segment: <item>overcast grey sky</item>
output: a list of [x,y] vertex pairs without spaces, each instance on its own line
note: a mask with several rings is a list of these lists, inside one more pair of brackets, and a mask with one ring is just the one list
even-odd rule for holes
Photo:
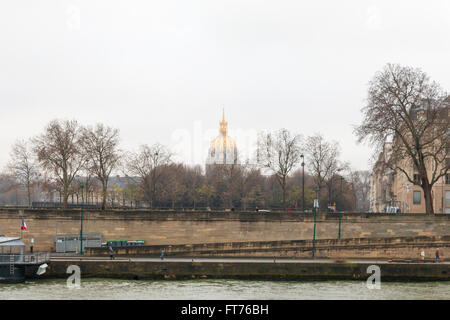
[[208,140],[217,135],[223,106],[229,123],[229,134],[236,139],[244,157],[250,153],[253,135],[258,131],[285,128],[306,135],[321,131],[327,139],[335,139],[342,146],[342,159],[349,161],[355,169],[368,169],[370,147],[357,145],[352,126],[360,123],[368,82],[374,74],[389,62],[419,67],[446,89],[450,90],[450,0],[418,1],[335,0],[325,1],[270,1],[228,0],[224,1],[74,0],[5,0],[0,2],[0,150],[0,169],[8,162],[10,146],[18,138],[28,138],[42,132],[46,124],[54,118],[79,120],[83,124],[103,123],[120,129],[123,149],[133,149],[142,144],[162,143],[171,146],[187,164],[204,164],[207,154]]

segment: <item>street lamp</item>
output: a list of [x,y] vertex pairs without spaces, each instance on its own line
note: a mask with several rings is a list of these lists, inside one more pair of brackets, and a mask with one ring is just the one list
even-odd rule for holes
[[155,195],[155,187],[156,189],[155,182],[155,178],[156,172],[155,172],[158,165],[158,159],[159,153],[157,150],[154,154],[153,159],[153,166],[152,171],[151,192],[150,209],[153,210],[153,203]]
[[319,189],[318,185],[315,189],[316,193],[316,198],[314,202],[314,225],[313,238],[313,242],[312,257],[314,260],[315,252],[315,246],[316,228],[316,218],[317,210],[319,206],[319,200],[318,196],[319,192]]
[[305,166],[304,160],[304,156],[302,153],[300,156],[302,159],[302,164],[301,162],[302,170],[302,210],[304,213],[305,209],[305,204],[304,187],[304,164]]
[[344,209],[343,202],[343,189],[342,187],[344,178],[341,175],[340,179],[340,183],[341,199],[341,203],[339,213],[339,227],[338,238],[340,241],[341,235],[341,216]]
[[80,236],[80,254],[83,255],[83,212],[84,194],[84,184],[82,184],[80,185],[82,198],[81,207],[81,219]]

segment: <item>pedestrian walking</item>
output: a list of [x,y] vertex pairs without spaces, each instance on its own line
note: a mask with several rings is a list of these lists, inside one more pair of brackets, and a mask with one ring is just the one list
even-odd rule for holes
[[164,249],[161,249],[161,256],[160,257],[162,261],[164,258]]
[[110,246],[109,245],[109,250],[110,260],[114,260],[114,251],[112,247]]
[[438,247],[435,253],[436,262],[439,262],[440,260],[440,251]]
[[425,260],[425,252],[423,249],[420,254],[422,262],[423,261]]

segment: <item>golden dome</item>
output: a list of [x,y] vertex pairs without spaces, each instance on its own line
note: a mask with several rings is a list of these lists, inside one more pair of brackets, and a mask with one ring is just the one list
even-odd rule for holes
[[219,135],[211,141],[210,146],[207,162],[207,164],[237,164],[237,149],[235,141],[227,135],[227,123],[225,120],[224,110],[223,115],[220,125]]
[[229,149],[237,149],[235,141],[230,137],[228,136],[219,135],[219,136],[213,139],[210,144],[210,149],[218,150]]

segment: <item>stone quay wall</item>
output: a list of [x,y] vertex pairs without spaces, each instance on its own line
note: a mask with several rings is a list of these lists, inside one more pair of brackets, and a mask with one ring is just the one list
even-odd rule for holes
[[[185,262],[156,262],[108,260],[104,261],[51,261],[46,273],[41,276],[36,276],[36,268],[27,268],[26,272],[27,278],[68,278],[67,269],[70,265],[76,265],[80,267],[81,279],[90,278],[152,279],[164,279],[168,280],[185,279],[204,279],[208,278],[231,279],[280,280],[355,280],[366,281],[372,273],[368,273],[368,267],[374,263],[331,263],[309,262],[298,263],[290,262]],[[432,263],[386,263],[377,264],[380,268],[382,281],[450,281],[450,272],[448,264]]]
[[[190,212],[125,211],[91,211],[83,210],[83,233],[102,233],[105,240],[145,240],[145,245],[168,245],[268,241],[312,240],[314,225],[314,216],[310,213],[281,213],[271,212],[267,213],[247,212]],[[410,237],[427,236],[431,237],[450,235],[450,215],[386,214],[345,213],[342,217],[341,232],[341,239],[370,238]],[[58,234],[80,233],[81,210],[45,209],[12,209],[0,208],[0,233],[9,236],[21,236],[28,248],[32,236],[35,240],[34,251],[55,251],[54,237]],[[337,214],[317,214],[316,239],[338,239],[339,220]],[[28,229],[22,232],[20,228],[22,217],[26,222]]]

